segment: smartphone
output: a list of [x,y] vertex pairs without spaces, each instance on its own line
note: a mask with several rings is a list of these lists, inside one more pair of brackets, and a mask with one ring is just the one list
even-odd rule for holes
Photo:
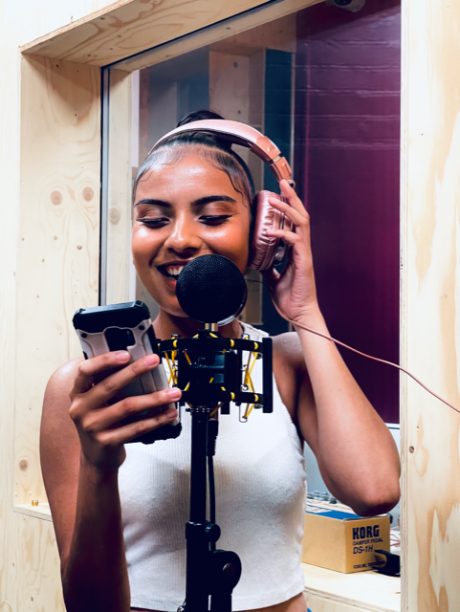
[[[112,351],[125,350],[129,352],[131,358],[129,364],[149,354],[155,353],[159,355],[161,361],[157,367],[139,377],[119,391],[110,403],[115,403],[127,397],[141,395],[150,393],[168,388],[168,383],[159,348],[159,344],[155,336],[147,305],[139,301],[81,309],[76,312],[73,318],[73,323],[81,344],[85,360]],[[145,444],[150,444],[158,440],[164,440],[179,437],[181,430],[181,425],[179,417],[172,422],[157,429],[135,438],[130,442],[141,442]],[[146,410],[139,414],[141,418],[148,418],[150,411]],[[134,422],[137,418],[131,417],[121,422],[126,423]],[[172,402],[167,407],[175,407]]]

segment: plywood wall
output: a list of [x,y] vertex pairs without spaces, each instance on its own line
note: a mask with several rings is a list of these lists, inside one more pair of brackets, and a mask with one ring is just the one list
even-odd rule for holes
[[[34,84],[26,114],[21,120],[21,56],[18,50],[19,46],[113,2],[104,0],[30,0],[18,3],[0,0],[0,75],[1,85],[0,110],[0,456],[0,612],[64,611],[59,575],[59,564],[52,522],[13,511],[15,488],[19,498],[27,499],[43,492],[37,464],[37,432],[41,391],[46,381],[38,381],[38,376],[47,376],[62,355],[71,352],[65,348],[66,341],[56,328],[62,323],[62,311],[73,306],[70,291],[65,297],[57,290],[59,279],[70,273],[77,286],[86,279],[78,268],[82,259],[88,261],[88,252],[84,247],[86,237],[97,230],[98,148],[88,155],[88,143],[77,135],[80,125],[85,129],[92,122],[95,131],[99,117],[97,100],[99,80],[85,71],[74,94],[77,118],[66,104],[68,80],[79,67],[66,66],[60,78],[54,65],[28,64]],[[20,154],[34,170],[31,183],[22,184],[22,198],[20,211]],[[72,156],[82,159],[80,174],[60,172]],[[46,95],[41,89],[43,71],[54,73]],[[25,290],[16,298],[17,279],[28,273]],[[52,288],[54,303],[49,312],[44,290]],[[43,362],[32,354],[38,343],[47,356]],[[47,166],[45,157],[51,151],[59,155],[52,167]],[[20,147],[21,121],[23,132],[34,136]],[[82,192],[87,185],[94,190],[94,196],[87,201]],[[62,203],[53,203],[50,197],[54,190],[62,195]],[[24,420],[14,424],[15,402]],[[37,251],[29,259],[24,256],[28,244]],[[51,264],[50,272],[42,273],[43,257]],[[37,318],[45,312],[46,331]],[[88,98],[82,80],[94,91]],[[45,226],[50,220],[55,233],[50,234]],[[23,360],[27,345],[32,353]],[[63,245],[64,237],[70,238],[68,248]],[[15,334],[20,324],[20,343]],[[56,354],[50,357],[51,348],[56,349]],[[44,139],[42,148],[37,138]],[[43,334],[48,338],[42,345]],[[75,189],[73,195],[66,187]]]
[[[403,273],[402,356],[408,368],[449,401],[460,408],[460,270],[459,266],[460,240],[460,3],[449,0],[403,0],[403,114],[402,123],[403,143],[402,168],[403,238],[404,250],[402,256]],[[427,394],[411,382],[407,382],[403,398],[405,441],[402,452],[407,472],[404,489],[405,499],[403,516],[405,521],[403,546],[405,550],[404,611],[433,612],[455,612],[460,609],[460,583],[457,576],[460,563],[460,470],[459,447],[460,416]]]
[[59,365],[80,354],[80,347],[72,325],[72,315],[78,308],[97,305],[99,286],[100,133],[100,77],[98,68],[30,56],[22,59],[21,153],[20,158],[21,172],[19,242],[17,269],[17,322],[16,353],[17,365],[15,403],[15,504],[25,504],[34,499],[45,501],[37,451],[42,400],[46,381]]
[[[38,432],[44,386],[48,377],[57,366],[79,351],[70,326],[71,313],[78,306],[97,303],[99,214],[100,132],[99,69],[33,57],[21,60],[11,31],[6,32],[1,24],[2,41],[7,42],[0,57],[0,70],[6,86],[2,91],[0,106],[1,133],[0,158],[1,223],[0,228],[0,284],[1,290],[0,327],[1,336],[0,401],[0,610],[15,612],[26,610],[63,611],[57,551],[51,522],[13,511],[13,503],[30,503],[31,499],[45,500],[38,458]],[[18,104],[21,67],[23,107]],[[24,170],[19,181],[19,166]]]

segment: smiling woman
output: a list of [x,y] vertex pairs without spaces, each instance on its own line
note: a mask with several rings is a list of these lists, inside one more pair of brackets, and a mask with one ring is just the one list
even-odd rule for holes
[[[160,306],[160,317],[162,312],[184,318],[175,295],[176,278],[183,266],[194,257],[205,254],[218,253],[232,259],[243,274],[247,268],[249,235],[249,202],[244,202],[242,194],[235,190],[226,173],[221,171],[210,173],[208,162],[197,154],[192,153],[173,164],[167,164],[159,170],[151,169],[137,185],[134,219],[132,249],[135,266],[144,285]],[[148,195],[154,193],[155,200],[149,200]],[[159,278],[160,274],[164,277],[161,282]]]
[[[218,253],[227,257],[235,263],[243,274],[246,270],[249,256],[249,238],[253,189],[249,173],[228,147],[224,149],[217,139],[205,132],[180,135],[162,143],[151,151],[140,170],[134,186],[134,219],[132,245],[133,257],[137,272],[144,285],[160,306],[160,320],[163,324],[163,312],[180,318],[184,317],[175,297],[175,286],[178,275],[185,264],[198,255]],[[211,118],[219,117],[211,112]],[[166,328],[164,337],[169,337]],[[160,283],[159,275],[164,278]],[[216,171],[210,173],[210,167]]]
[[[217,516],[224,535],[218,544],[239,554],[244,569],[233,595],[233,609],[278,612],[306,612],[303,594],[304,577],[300,562],[306,488],[302,446],[306,440],[317,457],[324,480],[333,494],[363,516],[387,511],[399,501],[399,457],[392,437],[354,380],[334,345],[302,330],[305,326],[329,334],[317,302],[310,241],[309,216],[293,188],[283,178],[279,183],[283,200],[276,196],[268,198],[272,211],[284,214],[291,224],[264,229],[266,238],[282,239],[291,247],[282,273],[270,267],[263,272],[278,314],[298,325],[298,331],[273,338],[273,413],[267,417],[259,411],[242,427],[236,409],[222,419],[215,466]],[[64,592],[68,611],[100,608],[124,612],[131,606],[161,612],[176,610],[183,600],[186,568],[184,526],[188,519],[191,422],[189,413],[183,413],[181,437],[152,445],[124,444],[177,418],[177,411],[165,406],[181,397],[181,390],[174,388],[109,404],[116,391],[143,372],[159,366],[157,357],[145,358],[129,365],[128,355],[122,351],[64,365],[52,376],[45,399],[42,427],[42,465],[61,556]],[[250,260],[253,198],[252,180],[247,167],[224,141],[197,121],[191,134],[174,134],[153,148],[142,167],[134,186],[133,260],[139,277],[160,308],[153,325],[156,336],[165,340],[175,333],[185,338],[195,334],[200,325],[183,313],[176,296],[177,275],[191,259],[212,253],[227,257],[244,273]],[[245,334],[259,343],[267,334],[235,319],[219,328],[221,336],[235,338]],[[256,360],[252,375],[256,388],[261,382],[261,364]],[[58,441],[53,433],[57,423],[61,429]],[[150,416],[141,418],[147,407]],[[131,424],[122,422],[129,414]]]

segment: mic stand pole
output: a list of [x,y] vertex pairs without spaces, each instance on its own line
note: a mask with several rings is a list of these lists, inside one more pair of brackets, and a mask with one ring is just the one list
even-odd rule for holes
[[[264,338],[262,343],[245,338],[237,339],[222,338],[216,329],[211,324],[192,338],[183,339],[175,337],[161,343],[161,353],[175,352],[178,371],[177,385],[183,390],[182,401],[189,406],[191,417],[191,476],[190,519],[186,525],[186,599],[177,612],[232,612],[232,591],[241,577],[241,561],[236,553],[217,549],[215,545],[220,536],[220,528],[215,522],[215,511],[214,486],[210,487],[211,499],[211,521],[207,521],[207,477],[213,485],[213,461],[218,423],[213,413],[230,414],[230,401],[239,406],[245,403],[272,413],[272,346],[270,338]],[[256,393],[252,386],[248,361],[246,371],[242,366],[242,351],[247,351],[256,359],[263,356],[263,396]],[[245,381],[242,385],[242,374],[245,370],[250,389]]]
[[191,438],[191,483],[190,506],[190,519],[186,526],[186,547],[187,551],[186,572],[186,596],[183,610],[189,612],[208,612],[209,595],[207,586],[208,574],[209,538],[208,540],[206,513],[207,495],[206,456],[209,409],[200,406],[191,408],[192,429]]
[[215,544],[220,536],[220,529],[217,524],[208,522],[206,517],[207,503],[207,456],[214,453],[216,429],[210,435],[209,424],[210,408],[205,406],[190,407],[192,423],[191,442],[191,476],[190,519],[186,526],[186,551],[187,555],[186,568],[186,597],[183,605],[179,608],[179,612],[231,612],[231,594],[241,575],[241,562],[236,554],[229,551],[215,550]]

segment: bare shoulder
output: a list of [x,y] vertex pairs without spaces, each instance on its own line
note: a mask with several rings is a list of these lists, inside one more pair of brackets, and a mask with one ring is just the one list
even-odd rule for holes
[[52,375],[47,385],[45,393],[45,403],[47,399],[63,393],[69,393],[74,383],[80,363],[83,361],[83,357],[79,357],[68,362],[60,366]]

